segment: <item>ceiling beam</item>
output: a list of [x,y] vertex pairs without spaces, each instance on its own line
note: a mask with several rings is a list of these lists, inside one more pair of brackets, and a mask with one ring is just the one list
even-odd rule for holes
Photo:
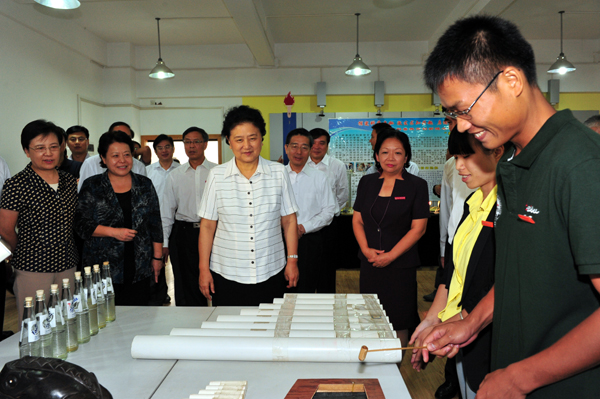
[[456,6],[447,16],[432,35],[429,40],[429,51],[433,50],[438,40],[441,36],[453,23],[459,19],[480,14],[499,15],[512,5],[517,0],[460,0]]
[[275,58],[272,43],[269,39],[270,35],[267,29],[263,24],[264,18],[261,18],[261,12],[252,0],[222,0],[234,21],[240,33],[257,62],[261,66],[271,66],[275,65]]

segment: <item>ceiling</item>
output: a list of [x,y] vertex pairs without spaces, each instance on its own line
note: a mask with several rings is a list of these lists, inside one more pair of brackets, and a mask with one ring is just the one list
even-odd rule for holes
[[260,65],[273,64],[273,44],[293,43],[352,42],[356,40],[356,12],[360,12],[360,42],[405,41],[430,41],[430,47],[449,25],[458,18],[479,13],[498,15],[513,21],[519,26],[527,39],[558,39],[560,35],[560,19],[558,11],[564,10],[564,39],[600,39],[600,0],[317,0],[81,0],[82,6],[75,10],[53,10],[35,3],[31,0],[12,0],[26,7],[33,7],[37,12],[58,20],[71,20],[107,42],[128,42],[138,46],[157,45],[156,17],[160,17],[161,43],[165,45],[198,45],[247,44]]

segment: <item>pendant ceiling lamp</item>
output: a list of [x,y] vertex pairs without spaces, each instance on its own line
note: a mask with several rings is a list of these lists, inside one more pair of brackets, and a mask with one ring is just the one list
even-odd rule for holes
[[171,69],[166,66],[161,57],[160,31],[160,27],[159,24],[160,18],[155,18],[157,22],[158,38],[158,43],[159,57],[155,67],[152,70],[149,75],[150,78],[157,79],[167,79],[172,78],[175,76]]
[[366,75],[371,73],[371,69],[363,62],[359,54],[359,19],[360,13],[356,13],[357,23],[357,41],[356,45],[357,49],[356,54],[353,61],[350,65],[345,72],[346,75],[353,76],[361,76]]
[[570,72],[577,70],[576,69],[573,64],[568,61],[565,56],[563,52],[563,17],[564,11],[559,11],[561,24],[561,30],[560,39],[561,47],[559,56],[557,58],[556,62],[551,65],[547,73],[553,73],[564,74]]
[[80,2],[77,0],[35,0],[35,2],[47,7],[57,9],[74,9],[80,7]]

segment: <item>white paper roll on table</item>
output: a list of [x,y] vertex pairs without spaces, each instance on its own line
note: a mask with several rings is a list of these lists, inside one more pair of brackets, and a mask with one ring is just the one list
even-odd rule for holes
[[[400,341],[396,339],[377,339],[285,338],[241,337],[234,339],[230,337],[204,337],[170,336],[137,336],[133,339],[131,351],[132,358],[147,359],[208,360],[231,361],[289,361],[312,362],[359,362],[358,355],[363,344],[372,349],[394,348],[400,346]],[[369,362],[398,363],[402,358],[402,351],[395,351],[372,352],[369,356]]]
[[[183,328],[172,328],[170,335],[187,336],[216,336],[245,337],[275,337],[276,329],[253,329],[249,330],[241,329],[205,329]],[[319,338],[336,338],[336,333],[332,330],[292,330],[287,332],[290,337]],[[371,334],[369,337],[373,337]]]

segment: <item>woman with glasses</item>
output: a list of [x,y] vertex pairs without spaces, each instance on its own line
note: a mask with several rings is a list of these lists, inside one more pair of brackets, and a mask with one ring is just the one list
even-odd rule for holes
[[35,296],[35,290],[43,289],[48,297],[50,284],[62,284],[62,278],[69,278],[73,290],[74,271],[79,260],[72,229],[77,200],[76,179],[71,175],[57,169],[63,137],[62,130],[51,122],[43,120],[37,120],[25,125],[21,135],[21,145],[30,162],[22,171],[6,181],[3,187],[0,205],[0,236],[10,245],[13,255],[10,262],[15,272],[14,290],[20,321],[23,313],[24,297]]
[[[504,152],[504,146],[488,151],[472,134],[460,133],[455,129],[451,135],[448,143],[449,151],[456,159],[456,168],[463,181],[469,188],[478,190],[465,199],[463,216],[454,237],[450,252],[447,256],[448,262],[445,266],[445,282],[439,285],[434,301],[426,317],[418,326],[410,340],[416,346],[421,346],[421,342],[431,332],[431,327],[442,322],[460,320],[467,316],[492,287],[494,283],[495,250],[494,223],[496,212],[497,189],[496,180],[496,166]],[[457,360],[457,371],[462,398],[473,399],[485,375],[490,372],[491,338],[491,325],[480,332],[473,343],[460,350]],[[415,350],[411,360],[414,369],[419,370],[423,368],[421,350]]]
[[131,138],[125,133],[116,131],[105,133],[100,137],[98,149],[102,167],[107,169],[104,173],[90,177],[83,183],[79,196],[74,227],[79,236],[85,240],[82,258],[84,265],[100,264],[105,261],[109,261],[115,292],[116,305],[145,306],[149,304],[151,279],[157,280],[163,265],[162,251],[163,239],[158,197],[150,179],[144,176],[132,173],[134,147]]
[[406,169],[409,165],[411,157],[411,149],[408,137],[405,133],[390,128],[377,134],[377,139],[374,149],[374,158],[381,166],[381,173],[365,175],[359,182],[352,221],[354,233],[360,248],[358,255],[361,261],[360,282],[360,292],[377,294],[404,347],[408,340],[408,331],[418,325],[416,268],[420,263],[416,244],[426,231],[429,208],[427,183],[422,179],[409,173]]

